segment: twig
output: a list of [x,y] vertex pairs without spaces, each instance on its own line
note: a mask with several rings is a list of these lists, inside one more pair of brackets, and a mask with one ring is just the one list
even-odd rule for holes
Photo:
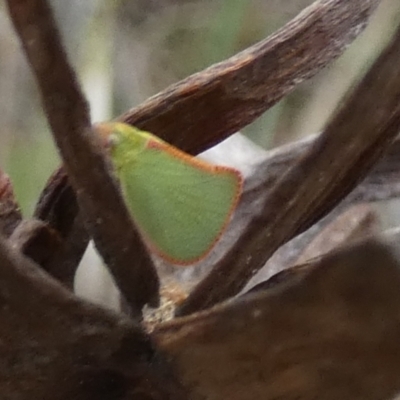
[[[263,160],[260,161],[254,168],[250,176],[246,179],[245,196],[248,196],[247,202],[255,202],[264,196],[265,198],[283,174],[300,161],[315,144],[318,139],[318,135],[310,135],[305,138],[289,144],[281,146],[268,152]],[[400,170],[400,138],[396,138],[381,158],[362,181],[349,195],[345,201],[350,204],[356,202],[368,202],[391,199],[400,195],[400,184],[398,171]]]
[[361,203],[346,207],[340,205],[336,208],[324,218],[318,221],[310,230],[290,241],[283,246],[271,257],[260,271],[256,275],[251,278],[242,291],[241,294],[268,286],[270,281],[281,274],[291,273],[292,267],[312,262],[331,251],[337,249],[343,245],[347,245],[362,238],[371,236],[380,232],[380,221],[377,212],[371,204],[367,203]]
[[158,278],[149,255],[132,223],[116,185],[109,173],[109,169],[103,158],[103,153],[97,136],[92,134],[87,104],[82,94],[74,73],[68,63],[61,45],[60,38],[50,8],[45,0],[7,0],[11,17],[38,83],[42,97],[43,105],[69,177],[88,225],[89,230],[99,251],[113,274],[120,289],[132,308],[132,312],[139,315],[144,304],[158,300]]
[[57,232],[62,240],[62,245],[56,248],[52,247],[48,247],[48,256],[46,262],[39,263],[48,273],[65,284],[69,287],[73,286],[76,270],[89,242],[89,238],[79,206],[74,192],[69,184],[67,175],[64,168],[59,168],[49,179],[39,199],[34,213],[34,217],[46,223],[49,227]]
[[397,68],[400,62],[400,28],[391,43],[386,48],[354,91],[328,125],[324,132],[316,141],[307,155],[278,182],[263,204],[262,212],[254,218],[250,225],[238,239],[235,245],[215,268],[194,290],[178,311],[181,316],[205,308],[238,293],[246,283],[265,263],[280,246],[309,227],[335,206],[346,196],[367,173],[377,159],[390,145],[400,128],[400,77]]
[[341,54],[350,42],[363,30],[369,17],[379,2],[374,0],[321,0],[315,2],[281,29],[264,40],[225,61],[215,65],[174,85],[137,107],[122,115],[119,119],[155,134],[167,141],[190,153],[198,153],[216,144],[253,121],[283,97],[292,91],[298,84],[311,77]]

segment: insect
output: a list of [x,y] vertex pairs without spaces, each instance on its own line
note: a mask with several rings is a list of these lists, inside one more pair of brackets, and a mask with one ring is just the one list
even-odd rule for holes
[[224,230],[236,206],[242,190],[242,175],[236,170],[228,167],[212,165],[189,155],[172,146],[155,136],[123,123],[102,123],[97,126],[107,145],[124,198],[133,220],[147,245],[162,258],[179,265],[186,265],[194,263],[204,258],[216,243]]

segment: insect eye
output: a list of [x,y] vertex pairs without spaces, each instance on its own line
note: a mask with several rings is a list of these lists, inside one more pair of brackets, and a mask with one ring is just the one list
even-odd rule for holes
[[108,138],[108,146],[112,148],[116,146],[120,143],[120,139],[118,135],[113,133],[114,134],[110,134]]

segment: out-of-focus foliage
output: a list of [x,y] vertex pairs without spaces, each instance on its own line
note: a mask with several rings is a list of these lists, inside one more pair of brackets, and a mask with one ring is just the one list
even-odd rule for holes
[[[93,119],[98,121],[116,116],[180,79],[228,57],[263,38],[281,26],[313,1],[309,0],[266,1],[262,0],[127,0],[111,1],[95,0],[52,0],[70,58],[76,68],[91,103]],[[35,85],[8,20],[3,3],[0,3],[0,168],[6,170],[12,178],[19,199],[26,213],[30,213],[36,199],[49,175],[59,162],[40,107]],[[400,18],[400,1],[384,0],[368,29],[337,62],[312,80],[302,85],[290,96],[275,106],[261,118],[246,129],[247,134],[265,147],[276,145],[319,130],[351,84],[367,66],[382,47]]]

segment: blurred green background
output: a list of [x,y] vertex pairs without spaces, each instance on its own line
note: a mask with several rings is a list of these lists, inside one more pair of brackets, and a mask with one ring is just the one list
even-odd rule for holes
[[[183,78],[212,64],[230,56],[262,39],[283,25],[313,1],[307,0],[124,0],[116,1],[94,0],[51,0],[71,59],[76,68],[92,107],[93,121],[105,120],[116,116]],[[26,216],[32,212],[36,200],[47,179],[59,162],[39,101],[35,85],[9,21],[4,4],[0,2],[0,167],[11,176],[17,196]],[[298,87],[295,92],[280,102],[262,117],[245,129],[245,134],[267,149],[320,130],[346,91],[367,67],[387,41],[400,20],[400,1],[384,0],[373,18],[369,27],[351,46],[342,57],[311,80]]]

